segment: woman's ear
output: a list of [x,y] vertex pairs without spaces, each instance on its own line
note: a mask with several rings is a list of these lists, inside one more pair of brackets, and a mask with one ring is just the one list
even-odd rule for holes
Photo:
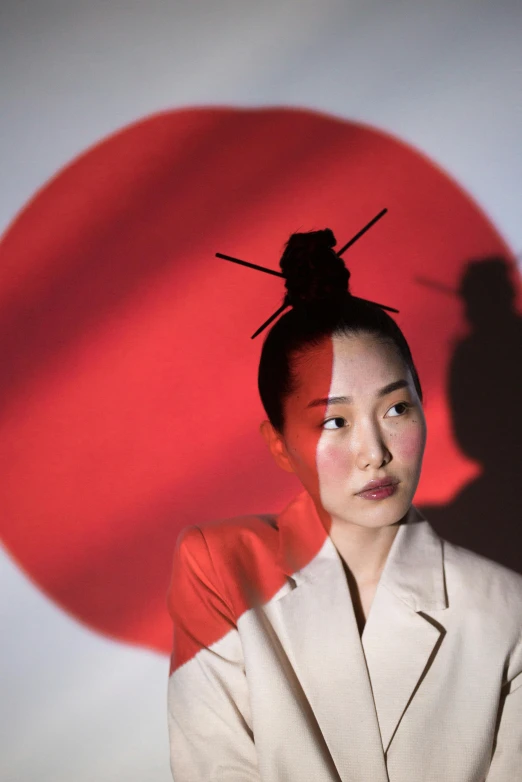
[[295,472],[290,461],[285,443],[282,434],[276,430],[268,420],[264,420],[260,426],[260,431],[277,465],[287,472]]

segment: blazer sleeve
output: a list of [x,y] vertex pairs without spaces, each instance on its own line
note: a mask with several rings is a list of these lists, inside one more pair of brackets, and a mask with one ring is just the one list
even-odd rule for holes
[[491,764],[485,782],[510,782],[521,778],[522,770],[522,671],[506,684],[506,690],[501,699],[499,711],[496,741]]
[[233,613],[217,574],[202,530],[191,526],[182,533],[177,542],[168,599],[169,612],[173,621],[173,647],[168,688],[168,718],[171,766],[174,782],[260,782],[253,736],[248,691],[241,644]]

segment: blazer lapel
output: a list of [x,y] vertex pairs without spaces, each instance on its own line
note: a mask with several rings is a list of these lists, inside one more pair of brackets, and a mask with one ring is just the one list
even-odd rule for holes
[[287,513],[280,530],[286,542],[282,560],[296,587],[270,603],[264,608],[294,670],[315,717],[342,782],[387,782],[388,778],[375,706],[363,650],[346,579],[340,557],[308,500],[302,497],[292,507],[293,521],[299,524],[297,537],[291,537],[296,530]]
[[342,782],[387,782],[383,750],[370,682],[348,588],[340,560],[329,538],[307,573],[295,574],[296,588],[269,605],[269,618],[301,685],[319,726]]
[[279,518],[279,563],[293,584],[267,604],[265,610],[291,664],[317,721],[342,782],[388,782],[385,757],[402,718],[419,689],[443,640],[445,628],[424,612],[444,610],[447,606],[443,568],[442,541],[416,508],[412,507],[394,540],[379,582],[361,640],[341,559],[319,518],[310,496],[303,492]]
[[444,610],[447,606],[444,582],[441,540],[416,509],[412,507],[406,524],[402,524],[393,543],[378,585],[362,637],[362,641],[375,701],[384,751],[387,752],[403,715],[417,692],[443,640],[445,628],[422,612]]

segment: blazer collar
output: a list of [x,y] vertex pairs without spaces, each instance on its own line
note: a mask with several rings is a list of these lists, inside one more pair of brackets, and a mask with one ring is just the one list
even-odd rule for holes
[[[448,606],[444,575],[442,540],[417,508],[412,505],[393,542],[380,578],[379,585],[391,592],[416,612],[442,610]],[[332,559],[339,559],[339,555],[321,521],[311,497],[305,490],[297,496],[278,517],[279,541],[277,561],[282,570],[298,584],[308,580],[314,580],[330,568]]]
[[310,496],[304,493],[297,497],[278,518],[280,541],[278,557],[281,566],[292,581],[267,608],[272,625],[292,665],[323,735],[342,782],[386,782],[387,776],[384,759],[403,718],[443,640],[444,627],[425,612],[446,608],[441,540],[420,513],[412,507],[395,537],[383,570],[361,638],[358,629],[340,556],[322,524]]
[[417,612],[442,610],[448,607],[447,595],[445,587],[442,540],[416,507],[412,506],[407,515],[405,523],[401,524],[392,545],[380,579],[381,584]]

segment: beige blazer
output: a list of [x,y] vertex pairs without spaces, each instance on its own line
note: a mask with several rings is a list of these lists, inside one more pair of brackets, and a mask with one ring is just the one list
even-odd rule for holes
[[249,517],[185,530],[177,544],[169,602],[174,625],[174,646],[168,696],[172,772],[175,782],[486,782],[516,782],[522,779],[522,576],[442,539],[413,507],[393,542],[361,639],[341,559],[320,522],[308,494],[302,494],[278,517]]

